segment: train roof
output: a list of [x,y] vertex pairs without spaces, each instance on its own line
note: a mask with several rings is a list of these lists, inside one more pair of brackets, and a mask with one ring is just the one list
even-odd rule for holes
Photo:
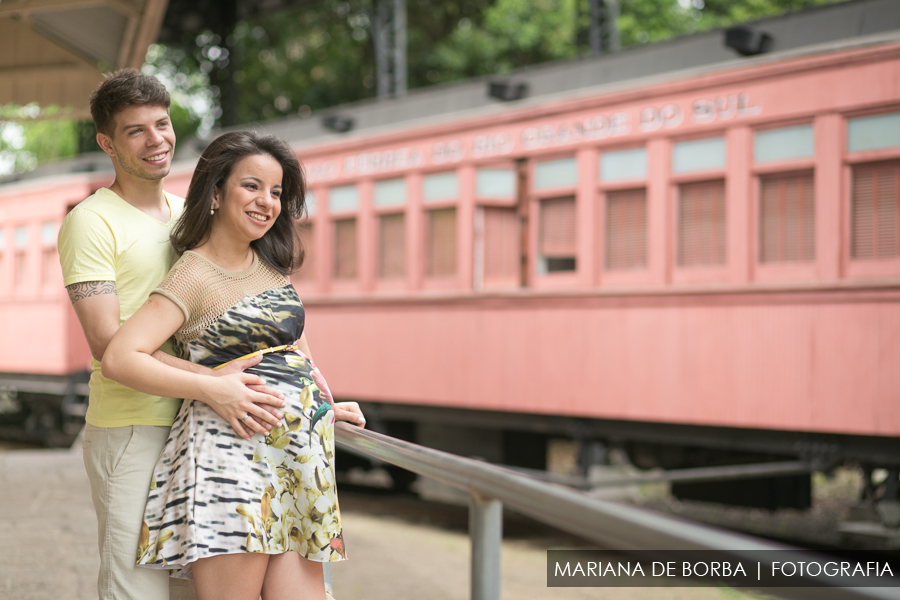
[[[662,42],[628,47],[618,52],[539,64],[495,76],[487,76],[415,89],[401,97],[384,100],[369,99],[320,110],[305,118],[297,116],[240,126],[277,134],[298,149],[361,138],[419,125],[428,125],[541,104],[552,100],[588,95],[738,67],[892,41],[900,38],[900,0],[851,0],[846,2],[808,8],[744,24],[749,28],[772,36],[770,48],[765,54],[743,57],[724,43],[725,28],[675,38]],[[109,160],[104,153],[93,153],[44,165],[29,173],[0,178],[0,184],[73,172],[111,171]],[[519,100],[503,102],[488,95],[488,84],[498,81],[527,85],[527,95]],[[209,140],[191,139],[180,145],[175,158],[182,164],[193,163]],[[326,117],[339,117],[353,120],[352,130],[345,133],[332,132],[325,124]]]

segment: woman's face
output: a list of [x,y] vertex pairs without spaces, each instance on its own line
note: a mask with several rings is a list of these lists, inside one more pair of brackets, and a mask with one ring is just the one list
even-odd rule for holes
[[282,179],[283,173],[281,166],[272,156],[265,154],[246,156],[235,164],[234,168],[222,187],[216,189],[212,206],[217,209],[213,221],[213,227],[219,229],[231,239],[249,242],[259,239],[272,227],[281,210]]

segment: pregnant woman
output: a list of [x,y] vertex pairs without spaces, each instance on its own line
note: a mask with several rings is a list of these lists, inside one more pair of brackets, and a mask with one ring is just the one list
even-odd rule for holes
[[[334,403],[325,381],[312,361],[304,330],[305,311],[287,277],[303,260],[291,219],[303,215],[305,188],[301,167],[288,146],[276,138],[248,132],[230,132],[214,140],[202,154],[190,184],[183,216],[172,233],[172,244],[182,256],[142,308],[121,327],[104,354],[103,375],[146,393],[186,398],[154,472],[137,557],[139,566],[180,570],[176,576],[193,577],[199,599],[271,600],[325,597],[321,563],[346,559],[334,475],[334,418],[365,424],[356,403]],[[263,355],[260,363],[246,371],[246,384],[262,383],[283,393],[285,402],[278,426],[262,425],[262,408],[252,403],[220,415],[203,402],[210,394],[211,377],[176,369],[155,360],[150,354],[172,335],[189,349],[191,361],[213,368],[250,356]]]

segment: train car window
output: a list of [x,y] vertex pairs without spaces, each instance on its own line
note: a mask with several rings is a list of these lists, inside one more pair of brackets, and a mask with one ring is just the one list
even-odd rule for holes
[[723,265],[726,261],[726,241],[725,184],[724,180],[718,180],[683,184],[679,186],[678,227],[678,265],[686,267]]
[[515,175],[515,171],[511,169],[484,168],[478,170],[476,176],[476,195],[480,198],[489,198],[512,199],[516,197]]
[[2,275],[4,272],[4,260],[6,253],[6,241],[5,230],[0,226],[0,293],[6,293],[6,278]]
[[577,180],[577,167],[574,156],[567,158],[537,162],[535,168],[535,181],[534,186],[536,190],[542,190],[569,187],[575,187]]
[[357,222],[356,218],[334,220],[334,239],[335,243],[334,254],[334,279],[352,279],[357,277]]
[[50,222],[42,224],[41,230],[41,245],[45,248],[55,248],[57,239],[57,228],[55,223]]
[[405,205],[407,200],[407,190],[405,178],[397,178],[395,179],[385,180],[376,182],[374,192],[374,205],[377,207],[393,207]]
[[605,259],[606,271],[646,268],[647,264],[647,213],[646,190],[640,189],[611,191],[606,193],[606,254]]
[[486,283],[496,282],[501,283],[514,282],[518,276],[520,258],[519,253],[520,223],[516,207],[482,207],[484,233],[483,250],[483,273]]
[[41,242],[42,250],[41,281],[43,286],[47,286],[54,283],[56,274],[60,271],[56,248],[57,234],[57,227],[55,223],[49,222],[41,225]]
[[459,195],[458,180],[457,173],[454,171],[424,175],[423,182],[422,197],[425,202],[431,202],[457,199]]
[[760,193],[759,236],[759,259],[761,263],[792,262],[809,262],[815,259],[815,225],[814,180],[812,171],[807,173],[767,176],[761,179]]
[[331,188],[329,192],[328,201],[328,206],[329,212],[335,213],[342,212],[348,212],[357,210],[359,203],[358,189],[356,185],[350,185],[346,186],[340,186]]
[[849,152],[855,152],[875,150],[885,148],[900,147],[900,112],[848,119],[847,126],[847,148]]
[[379,216],[378,265],[378,272],[379,278],[387,279],[405,277],[406,271],[405,213],[399,213],[383,214]]
[[757,131],[754,135],[754,162],[761,163],[797,159],[810,158],[814,157],[814,136],[812,124],[803,125]]
[[607,182],[640,179],[646,178],[647,169],[646,149],[642,147],[624,150],[604,152],[600,157],[599,171],[601,181]]
[[851,257],[855,259],[882,259],[900,256],[900,236],[898,232],[900,221],[900,160],[854,166],[852,173],[851,224]]
[[15,246],[16,250],[15,259],[15,282],[17,288],[25,287],[28,282],[27,245],[28,245],[28,230],[26,226],[16,227],[15,234]]
[[673,145],[672,166],[673,172],[677,174],[704,171],[723,169],[726,163],[726,156],[725,141],[723,137],[716,137],[697,140],[678,142]]
[[314,281],[316,277],[315,266],[315,260],[313,257],[314,250],[316,246],[315,241],[315,226],[313,222],[309,220],[304,220],[298,228],[299,237],[304,250],[304,260],[300,269],[293,274],[292,278],[298,281],[307,282]]
[[538,274],[542,274],[558,272],[570,272],[576,270],[576,229],[575,196],[547,199],[540,200],[539,244],[539,259],[537,263]]
[[456,274],[457,268],[457,221],[455,208],[444,208],[427,211],[426,271],[426,275],[430,277],[450,276]]
[[317,208],[317,197],[314,191],[307,189],[305,197],[305,217],[299,221],[297,229],[301,244],[304,250],[304,261],[300,268],[292,276],[292,280],[306,282],[315,281],[315,261],[312,257],[316,247],[315,240],[315,228],[314,224],[310,219],[315,216]]

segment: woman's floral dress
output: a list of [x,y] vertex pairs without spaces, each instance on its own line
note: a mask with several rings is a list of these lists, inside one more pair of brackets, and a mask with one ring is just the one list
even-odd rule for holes
[[170,298],[185,312],[186,322],[174,337],[187,344],[192,362],[213,368],[256,351],[271,349],[258,365],[248,370],[285,395],[284,419],[264,437],[258,434],[247,441],[239,437],[225,420],[203,402],[185,400],[153,474],[136,561],[140,566],[183,570],[174,576],[190,577],[190,563],[204,557],[244,552],[276,554],[292,550],[313,561],[340,561],[345,557],[334,473],[333,401],[327,384],[314,364],[296,348],[278,349],[299,339],[304,327],[304,309],[292,285],[256,257],[248,270],[237,273],[225,271],[194,252],[186,252],[155,292]]

